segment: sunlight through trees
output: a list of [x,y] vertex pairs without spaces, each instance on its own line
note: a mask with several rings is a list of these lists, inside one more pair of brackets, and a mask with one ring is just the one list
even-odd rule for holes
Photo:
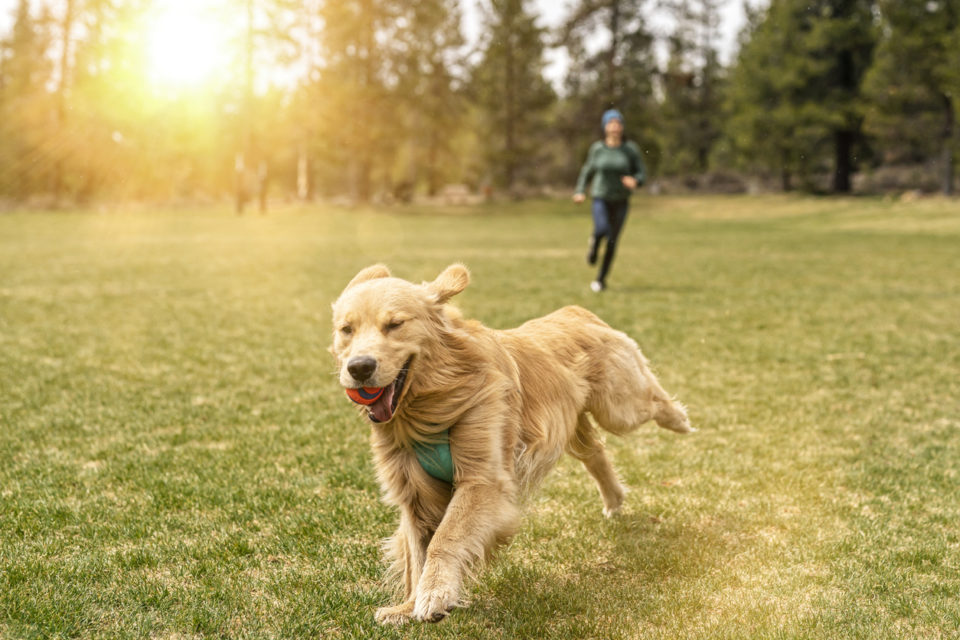
[[[949,193],[954,188],[960,85],[960,0],[903,3],[880,0],[779,0],[752,6],[737,55],[725,67],[718,53],[718,23],[723,0],[676,2],[605,0],[571,2],[557,28],[546,28],[532,0],[482,0],[476,38],[464,37],[464,5],[456,0],[242,0],[6,0],[9,27],[0,32],[0,200],[64,203],[94,200],[236,200],[238,210],[269,198],[337,198],[391,202],[438,196],[451,184],[470,193],[534,194],[545,188],[570,189],[585,149],[598,134],[599,114],[614,105],[625,114],[628,134],[641,147],[655,185],[709,185],[725,180],[737,191],[748,187],[833,191],[921,188]],[[552,82],[544,77],[548,52],[563,52],[563,75]],[[668,16],[667,26],[650,18],[654,10]]]

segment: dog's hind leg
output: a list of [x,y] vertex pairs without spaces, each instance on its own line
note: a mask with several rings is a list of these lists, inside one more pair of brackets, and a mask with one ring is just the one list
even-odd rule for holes
[[690,433],[696,431],[691,425],[686,410],[683,405],[667,396],[665,392],[661,389],[662,397],[656,400],[658,407],[657,411],[654,415],[655,422],[661,427],[679,433]]
[[568,452],[574,457],[582,462],[597,484],[604,505],[603,512],[606,517],[610,517],[620,510],[624,496],[624,489],[617,478],[603,445],[596,436],[595,428],[587,415],[584,413],[579,415],[577,426],[574,435],[567,445]]
[[680,433],[688,433],[693,431],[684,407],[666,392],[650,369],[647,361],[631,338],[624,336],[622,348],[610,353],[605,361],[605,374],[596,380],[591,397],[586,407],[602,428],[617,435],[625,435],[650,420],[654,420],[660,427]]

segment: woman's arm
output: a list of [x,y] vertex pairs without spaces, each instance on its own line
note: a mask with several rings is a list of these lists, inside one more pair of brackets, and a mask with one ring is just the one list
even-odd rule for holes
[[593,161],[595,144],[590,147],[587,158],[581,170],[575,187],[574,198],[574,202],[582,202],[585,198],[585,192],[588,183],[593,176],[596,170]]

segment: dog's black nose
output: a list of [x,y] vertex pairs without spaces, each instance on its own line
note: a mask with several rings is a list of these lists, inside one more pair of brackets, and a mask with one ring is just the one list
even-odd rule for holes
[[362,383],[370,378],[377,368],[377,361],[373,357],[367,356],[359,356],[350,359],[347,364],[347,370],[355,380]]

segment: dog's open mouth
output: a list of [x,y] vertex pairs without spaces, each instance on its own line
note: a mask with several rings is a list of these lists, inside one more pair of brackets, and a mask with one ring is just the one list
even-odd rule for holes
[[400,371],[395,379],[391,384],[384,388],[383,392],[378,399],[367,407],[370,420],[376,423],[383,423],[391,420],[396,410],[403,392],[404,387],[412,360],[411,357]]

